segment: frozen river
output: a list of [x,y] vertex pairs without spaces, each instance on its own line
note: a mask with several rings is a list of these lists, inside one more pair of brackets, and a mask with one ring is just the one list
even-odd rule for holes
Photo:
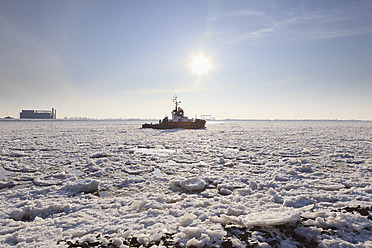
[[163,130],[141,129],[141,123],[120,121],[27,121],[12,120],[0,122],[0,247],[90,247],[166,246],[173,247],[340,247],[372,247],[372,188],[371,184],[372,160],[372,122],[310,121],[256,121],[234,122],[207,122],[207,128],[202,130]]

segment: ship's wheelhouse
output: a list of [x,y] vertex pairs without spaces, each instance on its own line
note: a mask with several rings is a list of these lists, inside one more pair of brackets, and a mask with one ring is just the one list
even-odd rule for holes
[[186,116],[184,116],[184,112],[182,108],[180,107],[176,108],[176,109],[172,111],[172,121],[175,122],[185,122],[189,121],[188,117]]

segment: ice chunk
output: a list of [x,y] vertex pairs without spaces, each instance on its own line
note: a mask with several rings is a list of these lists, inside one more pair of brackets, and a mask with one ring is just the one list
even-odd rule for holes
[[[49,175],[38,176],[33,179],[33,181],[34,185],[39,186],[45,186],[58,185],[62,185],[64,179],[65,181],[66,177],[66,173],[65,171],[61,171],[63,172],[56,173]],[[74,176],[70,177],[73,178]]]
[[182,216],[179,222],[179,225],[183,226],[187,226],[191,224],[197,217],[196,215],[187,213],[183,216]]
[[90,158],[102,158],[111,156],[111,155],[105,152],[100,152],[96,153],[90,156]]
[[25,164],[21,164],[13,162],[12,164],[4,164],[3,166],[5,170],[16,172],[36,172],[36,171],[41,169],[39,165],[38,168],[34,167],[31,165]]
[[242,214],[244,210],[242,209],[231,207],[230,206],[227,210],[227,215],[231,215],[238,216]]
[[123,171],[129,174],[136,175],[137,175],[153,171],[153,168],[151,167],[145,166],[141,166],[137,165],[139,166],[127,166],[123,168]]
[[195,237],[189,240],[186,244],[187,247],[193,246],[194,247],[201,248],[205,246],[210,240],[210,239],[207,234],[202,234],[199,241]]
[[197,247],[203,247],[208,246],[213,243],[217,246],[222,243],[222,237],[226,236],[227,232],[223,230],[221,225],[213,224],[207,225],[203,223],[195,227],[180,227],[180,232],[174,235],[175,240],[182,244],[186,243],[186,247],[194,246]]
[[119,238],[115,238],[112,243],[114,243],[112,244],[116,247],[121,247],[123,245],[123,241]]
[[294,196],[296,197],[285,198],[283,204],[283,205],[287,207],[291,207],[300,208],[314,203],[314,201],[305,196]]
[[[71,208],[69,204],[62,205],[64,204],[55,203],[49,202],[51,203],[30,204],[30,205],[23,208],[13,210],[10,214],[10,218],[17,221],[26,220],[32,220],[36,218],[36,217],[40,217],[44,218],[54,214],[66,211]],[[47,204],[51,204],[52,205],[47,205]]]
[[234,185],[230,184],[218,184],[217,189],[218,189],[218,193],[222,195],[228,195],[232,194],[233,189],[235,188]]
[[257,212],[247,215],[247,217],[243,219],[243,223],[244,223],[246,227],[250,228],[256,226],[272,226],[288,224],[294,224],[299,221],[301,220],[301,218],[299,212],[294,211],[290,209],[286,210],[283,209],[282,211],[274,210],[267,211],[263,212]]
[[252,189],[257,189],[258,188],[258,184],[254,181],[250,181],[249,183],[249,187]]
[[0,180],[0,189],[6,188],[10,188],[15,186],[17,184],[13,181]]
[[10,152],[9,155],[9,157],[16,157],[17,158],[18,157],[22,157],[27,155],[23,152]]
[[147,213],[150,215],[157,215],[161,212],[153,210],[155,209],[160,210],[163,208],[161,204],[160,203],[153,200],[143,200],[141,201],[137,201],[133,202],[129,208],[130,210],[134,210],[138,212],[146,211],[150,209],[154,209]]
[[310,164],[302,164],[299,170],[302,172],[312,172],[313,170],[312,165]]
[[232,191],[226,188],[223,188],[219,189],[219,194],[224,195],[228,195],[232,194]]
[[82,193],[80,192],[89,193],[93,193],[98,191],[99,189],[100,182],[97,180],[87,179],[85,180],[84,180],[67,184],[63,189],[66,191],[68,191],[76,193]]
[[197,176],[198,177],[194,177],[186,179],[180,181],[180,186],[184,189],[188,191],[199,191],[203,190],[206,186],[206,182],[202,179],[201,179]]

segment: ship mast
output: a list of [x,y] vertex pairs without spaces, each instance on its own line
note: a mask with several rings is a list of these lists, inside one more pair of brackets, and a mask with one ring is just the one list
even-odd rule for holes
[[182,103],[180,102],[182,101],[177,101],[177,95],[175,95],[172,100],[175,104],[176,106],[175,107],[175,111],[179,110],[178,109],[178,104]]

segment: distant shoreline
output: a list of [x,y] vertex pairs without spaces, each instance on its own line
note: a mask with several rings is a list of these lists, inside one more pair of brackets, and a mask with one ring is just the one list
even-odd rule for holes
[[[222,119],[208,120],[207,118],[207,122],[372,122],[372,120],[365,120],[349,119],[351,120],[345,119],[346,120],[338,119]],[[65,122],[72,121],[107,121],[138,122],[156,122],[160,119],[138,119],[134,118],[130,119],[100,119],[90,118],[58,119],[23,119],[17,118],[11,119],[1,118],[0,121],[5,121],[10,122],[19,121],[23,122],[28,121],[53,121],[51,122],[60,121],[67,121]]]

